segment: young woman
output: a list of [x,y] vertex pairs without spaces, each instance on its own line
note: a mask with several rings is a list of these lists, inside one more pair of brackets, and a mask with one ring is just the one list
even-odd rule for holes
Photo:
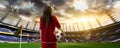
[[41,38],[42,48],[57,48],[57,40],[55,34],[55,27],[56,27],[62,31],[61,28],[61,27],[55,15],[52,15],[52,10],[51,6],[45,6],[43,13],[43,14],[40,18],[40,26],[41,34]]

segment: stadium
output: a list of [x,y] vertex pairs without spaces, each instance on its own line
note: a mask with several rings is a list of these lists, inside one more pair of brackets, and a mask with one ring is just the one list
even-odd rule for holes
[[[19,48],[19,43],[21,43],[21,47],[22,48],[41,48],[41,38],[40,33],[41,31],[39,27],[40,27],[40,17],[42,14],[44,6],[47,4],[51,5],[53,8],[53,14],[55,14],[57,18],[60,23],[62,29],[65,33],[65,35],[64,39],[60,40],[60,43],[57,44],[58,48],[120,48],[120,0],[0,0],[0,48]],[[22,35],[16,36],[14,36],[14,33],[18,30],[21,25],[23,26],[22,33]],[[20,38],[21,37],[23,38]],[[20,41],[21,39],[21,42]]]

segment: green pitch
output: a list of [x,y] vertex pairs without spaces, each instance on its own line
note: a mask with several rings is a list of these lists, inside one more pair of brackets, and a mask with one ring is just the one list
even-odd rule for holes
[[[59,43],[58,46],[58,48],[120,48],[120,43]],[[19,43],[0,43],[0,48],[19,48]],[[22,48],[41,48],[41,47],[40,43],[22,43]]]

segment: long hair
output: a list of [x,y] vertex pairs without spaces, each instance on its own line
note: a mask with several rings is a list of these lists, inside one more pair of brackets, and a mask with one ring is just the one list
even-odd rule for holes
[[51,6],[45,6],[44,10],[43,11],[42,19],[45,24],[48,25],[48,23],[52,22],[53,18],[52,17],[52,10]]

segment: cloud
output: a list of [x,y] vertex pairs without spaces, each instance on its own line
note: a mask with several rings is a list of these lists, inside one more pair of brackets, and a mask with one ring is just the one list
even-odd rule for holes
[[52,3],[56,6],[60,6],[65,4],[65,1],[63,0],[51,0]]

